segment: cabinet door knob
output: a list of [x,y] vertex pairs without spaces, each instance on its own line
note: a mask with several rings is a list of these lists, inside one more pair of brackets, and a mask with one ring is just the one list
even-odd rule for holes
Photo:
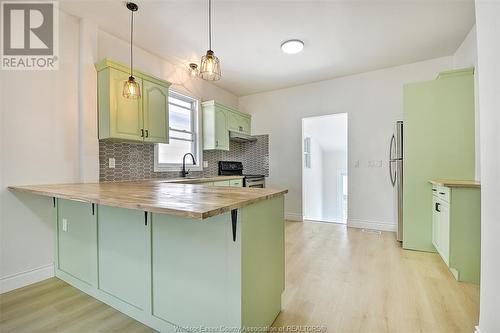
[[144,129],[141,129],[141,137],[144,137]]
[[216,146],[220,145],[219,144],[218,140],[216,140]]
[[439,208],[440,207],[440,203],[435,203],[435,209],[437,212],[441,212]]
[[146,138],[149,137],[149,132],[146,128],[145,132],[145,136]]

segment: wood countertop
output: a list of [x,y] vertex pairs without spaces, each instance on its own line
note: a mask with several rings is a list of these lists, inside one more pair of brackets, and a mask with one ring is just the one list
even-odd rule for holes
[[197,219],[203,219],[221,214],[231,210],[244,207],[257,202],[286,194],[289,190],[281,190],[266,188],[250,188],[178,184],[172,183],[167,180],[149,180],[141,181],[86,183],[14,186],[7,187],[12,191],[26,192],[46,196],[81,201],[103,205],[133,209]]
[[436,185],[448,187],[453,187],[472,188],[480,188],[482,184],[478,181],[472,180],[429,180],[430,183]]
[[236,175],[234,176],[217,176],[211,177],[189,178],[190,177],[182,178],[177,178],[164,180],[164,182],[171,183],[197,184],[199,183],[214,182],[232,180],[242,179],[245,177]]

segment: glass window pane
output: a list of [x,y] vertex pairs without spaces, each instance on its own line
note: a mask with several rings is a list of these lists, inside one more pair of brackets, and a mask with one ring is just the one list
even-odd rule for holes
[[[169,144],[158,144],[158,162],[161,164],[167,163],[170,164],[181,164],[184,154],[189,152],[193,154],[197,160],[196,152],[192,150],[193,145],[192,142],[171,139]],[[186,160],[186,165],[192,165],[191,159],[187,157]]]
[[169,102],[171,102],[189,109],[193,108],[192,107],[191,102],[189,102],[170,96],[169,97]]
[[172,138],[178,138],[190,140],[192,141],[193,139],[193,135],[190,133],[179,132],[171,130],[169,133],[171,139]]
[[169,126],[176,129],[183,130],[191,131],[191,117],[192,111],[184,109],[171,104],[169,106],[169,119],[170,123]]

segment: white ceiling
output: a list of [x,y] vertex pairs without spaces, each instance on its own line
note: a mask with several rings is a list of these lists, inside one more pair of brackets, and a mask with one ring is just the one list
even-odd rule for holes
[[[222,79],[215,84],[239,96],[296,85],[453,54],[475,22],[473,0],[381,0],[325,1],[301,0],[292,1],[270,0],[213,0],[213,12],[214,28],[213,49],[221,61]],[[207,0],[137,0],[139,11],[135,17],[137,45],[153,53],[180,64],[198,61],[207,48]],[[89,18],[98,24],[101,29],[128,41],[130,12],[126,9],[122,0],[97,1],[63,0],[59,4],[63,10],[77,16]],[[282,54],[279,44],[288,39],[301,39],[306,43],[303,53],[293,55]]]
[[341,114],[336,114],[324,116],[304,118],[303,121],[303,127],[304,135],[314,138],[319,144],[324,152],[347,151],[347,132],[348,128],[347,123],[347,114],[343,113]]

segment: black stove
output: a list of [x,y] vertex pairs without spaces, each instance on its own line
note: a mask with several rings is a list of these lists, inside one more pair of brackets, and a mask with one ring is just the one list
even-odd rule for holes
[[222,176],[223,175],[227,176],[234,175],[239,175],[244,176],[244,187],[256,187],[265,188],[265,175],[245,174],[243,172],[244,168],[242,162],[232,161],[218,161],[218,174]]

